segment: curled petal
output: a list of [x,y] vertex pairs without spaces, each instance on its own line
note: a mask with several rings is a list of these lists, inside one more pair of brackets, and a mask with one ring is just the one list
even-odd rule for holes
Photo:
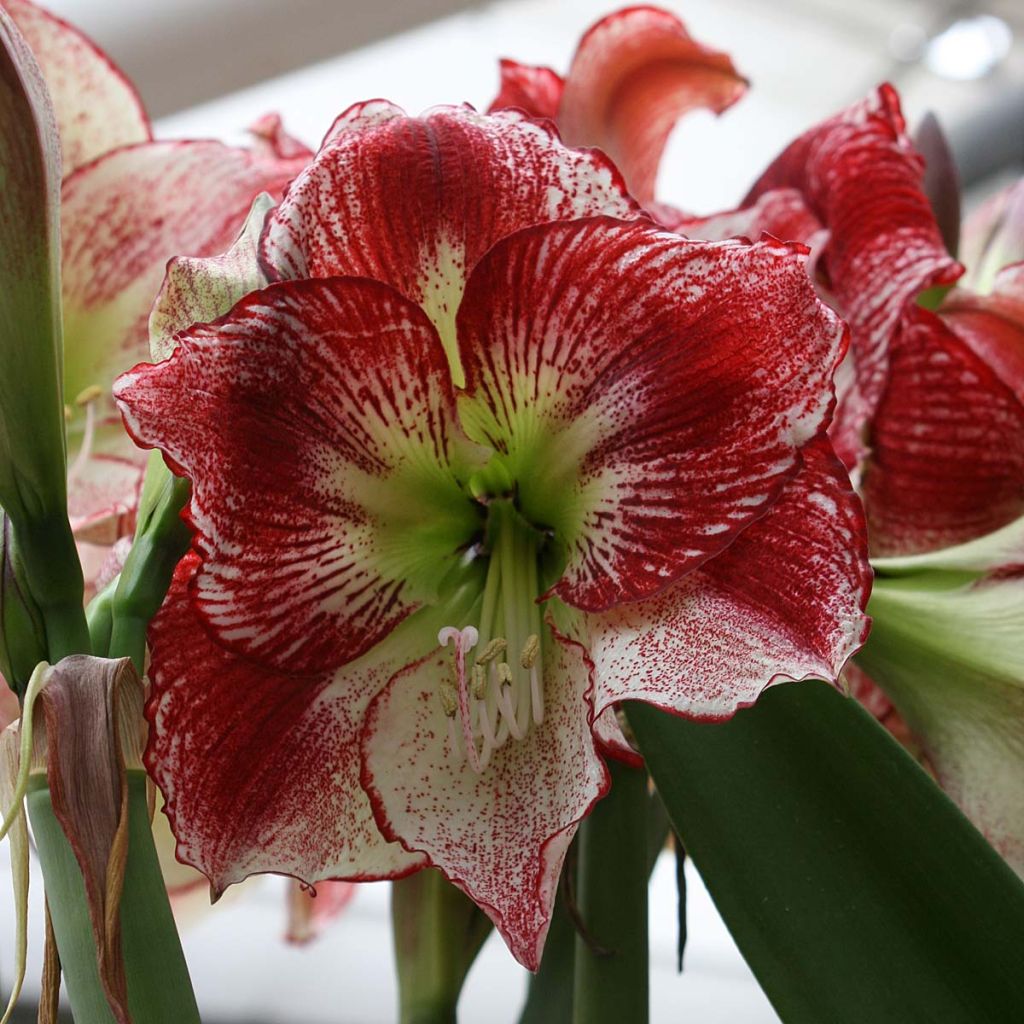
[[867,510],[872,553],[881,556],[908,554],[947,547],[996,530],[1024,513],[1024,405],[982,360],[935,315],[920,309],[908,315],[907,324],[892,353],[888,386],[875,413],[870,440],[872,452],[864,471],[862,490]]
[[269,194],[261,193],[254,201],[239,235],[227,251],[218,255],[205,257],[177,256],[169,262],[163,284],[153,306],[149,320],[150,347],[152,359],[157,362],[167,357],[174,348],[174,335],[195,323],[210,322],[225,314],[246,295],[268,284],[257,260],[258,243],[267,214],[275,205]]
[[512,108],[520,110],[532,117],[556,120],[564,87],[564,79],[550,68],[523,64],[503,58],[500,62],[500,92],[487,110],[491,113]]
[[836,681],[844,664],[865,640],[868,622],[863,612],[870,588],[863,514],[844,472],[825,441],[817,441],[804,450],[804,464],[770,512],[749,527],[724,552],[653,599],[588,616],[596,680],[595,709],[599,715],[616,701],[637,699],[694,719],[721,719],[754,702],[767,685],[810,678]]
[[66,177],[79,167],[115,148],[149,140],[153,135],[148,117],[133,85],[111,59],[78,29],[27,0],[4,0],[4,5],[28,42],[40,65],[55,109],[61,142],[63,170]]
[[341,275],[362,276],[389,283],[425,310],[437,329],[451,359],[456,386],[462,383],[457,364],[454,321],[466,278],[478,259],[500,238],[526,225],[602,213],[628,218],[639,213],[612,164],[600,154],[574,151],[561,144],[551,124],[533,122],[514,111],[486,117],[468,108],[437,108],[415,119],[382,100],[356,106],[338,119],[310,167],[294,182],[282,204],[270,215],[262,245],[264,267],[270,280]]
[[476,267],[458,317],[462,359],[467,371],[467,397],[460,399],[460,414],[468,434],[505,455],[524,516],[551,529],[567,548],[567,565],[552,591],[576,607],[594,610],[652,595],[728,546],[740,531],[769,508],[799,464],[799,448],[823,428],[832,402],[831,374],[844,346],[844,326],[816,297],[799,252],[779,243],[693,243],[643,224],[597,219],[526,229],[498,243]]
[[1024,262],[1005,267],[993,278],[990,294],[980,295],[958,288],[951,292],[942,303],[940,315],[943,320],[1000,378],[1024,402]]
[[557,122],[567,144],[578,146],[596,146],[608,153],[621,169],[632,192],[643,204],[654,199],[657,169],[664,146],[675,123],[690,110],[707,109],[719,114],[743,96],[747,84],[727,55],[704,46],[692,38],[680,20],[666,10],[642,6],[622,9],[597,22],[582,38],[565,81]]
[[152,695],[145,711],[151,726],[145,764],[166,798],[165,808],[177,841],[177,857],[206,874],[216,894],[253,873],[271,871],[291,875],[308,883],[331,877],[371,879],[400,876],[423,862],[380,836],[359,782],[358,732],[366,705],[393,670],[386,657],[369,657],[334,674],[281,671],[235,656],[212,641],[190,604],[187,585],[199,562],[191,554],[178,565],[168,599],[150,627]]
[[454,422],[454,398],[445,357],[433,328],[422,312],[386,285],[362,279],[334,279],[282,283],[248,296],[221,320],[192,327],[178,336],[178,347],[165,363],[141,365],[119,379],[116,390],[129,432],[145,447],[157,447],[194,484],[190,515],[204,559],[194,584],[197,607],[222,644],[288,671],[328,671],[370,649],[423,601],[434,599],[446,571],[456,567],[479,526],[478,511],[459,486],[461,436]]
[[836,306],[850,326],[857,401],[847,411],[844,395],[836,418],[853,420],[843,430],[855,434],[872,415],[887,381],[889,347],[906,308],[929,286],[951,283],[962,269],[947,253],[923,188],[923,163],[907,137],[896,91],[886,84],[873,95],[814,128],[793,142],[758,180],[743,205],[751,205],[766,193],[781,188],[797,189],[829,234],[819,265]]
[[538,969],[564,855],[579,823],[608,787],[606,770],[596,751],[588,722],[588,673],[582,648],[566,643],[544,653],[545,716],[542,724],[532,728],[523,741],[510,741],[493,753],[487,767],[478,775],[464,758],[453,756],[437,687],[451,666],[443,656],[432,656],[395,676],[370,708],[363,737],[364,783],[383,834],[424,855],[489,915],[515,957],[530,970]]

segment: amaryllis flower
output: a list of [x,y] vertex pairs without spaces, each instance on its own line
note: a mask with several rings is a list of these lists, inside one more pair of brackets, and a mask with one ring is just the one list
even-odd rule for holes
[[490,110],[517,108],[533,116],[554,119],[565,142],[574,146],[596,146],[607,152],[621,170],[633,195],[648,207],[653,203],[659,161],[673,126],[687,112],[702,108],[721,113],[741,97],[747,86],[728,56],[694,41],[676,15],[656,7],[638,6],[621,9],[595,23],[582,37],[565,79],[549,68],[530,66],[510,60],[501,61],[501,89]]
[[153,141],[149,120],[133,86],[103,52],[75,28],[26,0],[4,0],[4,4],[33,50],[45,76],[56,112],[63,157],[62,217],[65,392],[68,419],[69,511],[78,538],[95,546],[82,547],[90,584],[104,573],[110,545],[130,531],[143,467],[139,454],[125,434],[109,393],[114,377],[149,352],[147,320],[169,258],[179,254],[207,255],[221,251],[236,235],[255,195],[263,191],[278,194],[312,155],[281,132],[279,122],[265,120],[258,125],[257,145],[247,150],[209,141]]
[[846,345],[843,324],[816,298],[799,245],[688,242],[639,218],[616,170],[599,152],[566,149],[549,125],[509,111],[489,118],[466,108],[439,108],[415,119],[377,100],[346,112],[264,225],[257,260],[242,277],[270,282],[224,310],[215,296],[234,301],[219,261],[207,282],[196,260],[169,285],[183,308],[225,314],[177,333],[166,361],[137,367],[115,385],[129,431],[192,480],[195,551],[184,560],[150,634],[153,688],[148,766],[164,793],[181,858],[207,873],[216,892],[256,871],[281,871],[306,881],[393,877],[436,865],[490,915],[520,962],[537,968],[563,857],[579,822],[609,785],[593,728],[619,701],[636,698],[691,717],[725,718],[779,680],[835,677],[864,637],[868,582],[861,511],[823,434],[833,400],[831,374]]

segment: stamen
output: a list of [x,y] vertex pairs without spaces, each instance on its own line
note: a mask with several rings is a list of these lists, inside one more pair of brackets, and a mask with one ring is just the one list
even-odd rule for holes
[[487,674],[486,668],[478,659],[472,670],[472,693],[475,699],[480,700],[484,700],[486,696]]
[[480,635],[475,627],[469,626],[460,629],[451,626],[440,629],[437,642],[444,648],[450,641],[454,641],[455,650],[456,672],[458,683],[458,706],[466,752],[472,767],[478,773],[483,770],[473,733],[465,659],[466,652],[477,644]]
[[454,718],[458,710],[457,693],[455,688],[450,682],[442,682],[439,692],[440,698],[445,715],[449,718]]
[[499,697],[501,709],[508,727],[509,732],[515,740],[523,739],[525,733],[517,719],[517,711],[513,697],[513,676],[511,666],[504,662],[497,664],[497,674],[499,685]]
[[[69,480],[75,480],[84,469],[90,457],[94,440],[96,420],[96,404],[98,399],[102,397],[104,391],[97,385],[92,385],[79,392],[74,401],[74,405],[85,408],[85,423],[81,445],[78,453],[68,472]],[[69,409],[65,406],[65,416],[69,418]]]
[[501,637],[497,637],[490,640],[483,649],[476,659],[478,665],[485,665],[500,655],[504,654],[507,648],[507,640]]
[[535,634],[531,634],[527,639],[520,656],[520,664],[524,669],[528,669],[532,668],[537,658],[540,651],[540,644],[539,637]]

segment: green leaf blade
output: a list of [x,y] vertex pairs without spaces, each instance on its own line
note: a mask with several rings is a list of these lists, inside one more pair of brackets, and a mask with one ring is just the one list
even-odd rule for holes
[[1024,1008],[1024,885],[931,780],[864,710],[824,684],[804,683],[773,688],[756,705],[723,724],[685,722],[641,704],[629,704],[628,716],[671,817],[740,949],[786,1024],[839,1024],[889,1020],[975,1024],[1019,1019]]

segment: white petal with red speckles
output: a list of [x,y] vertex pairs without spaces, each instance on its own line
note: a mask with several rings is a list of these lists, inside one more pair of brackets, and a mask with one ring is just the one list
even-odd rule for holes
[[175,334],[195,323],[209,322],[228,312],[233,305],[249,293],[264,287],[267,283],[257,260],[258,243],[267,214],[275,204],[269,194],[261,193],[254,201],[241,232],[229,249],[220,255],[205,257],[176,256],[168,264],[164,281],[149,317],[150,350],[153,361],[163,360],[173,351]]
[[115,148],[148,140],[152,136],[149,120],[134,86],[103,52],[76,28],[27,0],[4,0],[4,5],[31,47],[42,70],[54,105],[61,141],[63,172],[65,177],[80,166]]
[[675,123],[690,110],[707,109],[719,114],[743,96],[747,84],[726,54],[709,48],[692,39],[680,19],[662,9],[640,6],[617,11],[593,25],[581,40],[565,82],[557,122],[564,139],[571,145],[597,146],[609,154],[623,172],[631,191],[644,204],[654,198],[656,175],[663,148]]
[[835,681],[844,664],[865,639],[868,624],[863,612],[871,585],[862,510],[842,469],[826,442],[818,442],[804,450],[804,466],[769,512],[745,530],[727,550],[653,599],[588,616],[596,680],[595,707],[599,713],[616,701],[635,699],[696,719],[721,719],[754,702],[767,685],[810,678]]
[[864,470],[862,489],[867,510],[872,553],[881,556],[909,554],[948,547],[993,531],[1024,514],[1024,405],[988,365],[935,314],[919,309],[912,314],[891,355],[888,386],[876,410],[870,440],[872,451]]
[[[465,107],[436,108],[415,119],[381,100],[357,106],[337,120],[311,166],[294,183],[285,199],[269,218],[261,253],[269,279],[357,275],[387,282],[427,310],[451,358],[455,359],[454,320],[466,279],[474,264],[495,241],[522,226],[601,213],[627,217],[639,214],[614,167],[602,154],[573,151],[562,145],[552,127],[511,111],[488,117]],[[456,385],[461,383],[458,367],[452,362]]]
[[520,741],[511,740],[493,754],[487,767],[478,776],[465,760],[453,758],[437,686],[450,670],[450,657],[434,656],[394,677],[370,708],[363,740],[364,780],[381,832],[422,853],[488,913],[518,961],[536,971],[549,924],[562,861],[579,822],[608,787],[606,770],[596,751],[588,722],[588,672],[582,650],[572,643],[562,647],[548,635],[544,653],[545,718]]
[[312,882],[328,877],[379,878],[404,874],[424,861],[381,837],[359,782],[359,731],[367,704],[396,668],[386,653],[376,652],[339,671],[309,674],[278,670],[233,655],[212,641],[190,604],[186,585],[198,562],[192,554],[179,565],[169,597],[150,628],[152,694],[146,710],[151,726],[145,765],[165,796],[167,813],[176,836],[178,857],[206,874],[217,892],[253,873],[274,871]]
[[552,590],[572,605],[596,610],[652,595],[727,546],[740,531],[769,508],[799,463],[798,449],[824,427],[832,399],[831,375],[844,344],[843,324],[817,300],[799,254],[778,243],[693,243],[645,225],[595,219],[526,229],[498,243],[478,265],[469,282],[458,322],[462,361],[467,371],[467,397],[460,399],[460,416],[472,438],[501,452],[517,485],[519,506],[528,520],[552,529],[568,551],[564,576]]
[[129,431],[141,445],[158,448],[194,482],[190,514],[205,561],[195,583],[196,604],[221,643],[284,669],[307,671],[333,668],[368,650],[424,600],[433,600],[446,573],[456,567],[479,526],[477,511],[455,480],[461,454],[447,363],[435,331],[421,310],[388,286],[363,279],[334,279],[282,283],[248,296],[221,320],[182,332],[173,356],[156,366],[143,364],[119,379],[115,389]]

